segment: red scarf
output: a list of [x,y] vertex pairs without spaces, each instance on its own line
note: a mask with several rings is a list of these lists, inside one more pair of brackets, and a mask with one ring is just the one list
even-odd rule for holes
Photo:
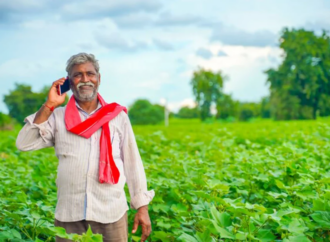
[[123,109],[127,114],[127,109],[123,106],[116,103],[107,104],[102,97],[98,93],[98,99],[102,107],[98,111],[82,122],[75,101],[74,96],[71,97],[66,107],[65,115],[65,119],[66,129],[71,132],[77,135],[81,136],[85,138],[90,138],[92,134],[102,127],[102,131],[100,139],[100,149],[99,172],[99,182],[104,183],[117,184],[120,176],[120,173],[116,165],[112,156],[112,148],[109,124],[109,121],[116,117]]

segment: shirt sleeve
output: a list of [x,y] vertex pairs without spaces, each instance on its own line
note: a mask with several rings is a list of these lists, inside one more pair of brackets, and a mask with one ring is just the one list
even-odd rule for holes
[[127,184],[129,189],[131,200],[130,204],[133,209],[138,209],[138,208],[149,204],[149,203],[153,198],[155,194],[153,190],[147,191],[147,182],[145,172],[140,154],[137,145],[132,127],[129,119],[127,114],[125,112],[124,116],[123,129],[123,139],[121,148],[121,152],[124,165],[124,172],[127,180]]
[[48,147],[54,146],[54,132],[55,122],[54,113],[52,113],[48,120],[40,124],[33,123],[36,113],[33,113],[24,119],[25,124],[18,134],[16,141],[16,146],[19,150],[24,151],[36,150]]

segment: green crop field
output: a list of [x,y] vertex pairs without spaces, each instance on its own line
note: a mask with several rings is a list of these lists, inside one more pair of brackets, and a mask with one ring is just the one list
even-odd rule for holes
[[[317,121],[299,121],[277,122],[265,120],[248,123],[222,123],[202,124],[198,121],[171,121],[169,127],[157,126],[135,126],[134,129],[147,174],[149,188],[155,190],[156,195],[149,207],[153,230],[150,241],[178,241],[199,242],[222,241],[282,241],[287,242],[330,241],[330,120],[322,119]],[[62,230],[53,228],[54,210],[56,202],[56,188],[55,184],[57,161],[52,148],[33,152],[19,152],[15,146],[17,131],[0,131],[0,241],[54,241],[54,234],[65,234]],[[82,236],[70,236],[80,241],[102,241],[99,237],[88,232]],[[134,212],[130,211],[130,226],[132,226]],[[138,241],[139,235],[130,236],[133,241]]]

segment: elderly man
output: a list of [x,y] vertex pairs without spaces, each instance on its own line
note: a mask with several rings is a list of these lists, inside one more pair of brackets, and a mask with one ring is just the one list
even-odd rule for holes
[[[146,176],[130,122],[128,117],[126,108],[115,103],[107,104],[98,92],[100,81],[99,65],[93,54],[80,53],[71,57],[68,61],[66,70],[70,81],[70,85],[73,95],[65,107],[58,107],[65,102],[66,94],[58,95],[58,86],[64,83],[65,77],[55,81],[49,91],[47,100],[37,113],[28,116],[25,120],[26,124],[19,133],[16,143],[18,149],[25,151],[54,146],[56,154],[59,160],[56,184],[58,189],[57,194],[58,199],[55,214],[55,225],[66,228],[67,233],[85,233],[89,225],[94,233],[99,233],[103,235],[103,241],[116,242],[127,241],[128,234],[127,215],[128,207],[124,190],[124,186],[127,181],[131,199],[130,204],[133,209],[137,209],[132,232],[135,233],[139,225],[143,228],[141,241],[145,241],[151,232],[151,225],[148,213],[148,205],[155,193],[147,190]],[[67,241],[60,238],[56,238],[57,241]]]

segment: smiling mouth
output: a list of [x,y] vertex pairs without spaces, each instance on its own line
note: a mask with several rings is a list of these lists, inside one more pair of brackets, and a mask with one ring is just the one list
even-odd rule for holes
[[90,86],[82,86],[78,88],[84,90],[90,90],[94,88]]

